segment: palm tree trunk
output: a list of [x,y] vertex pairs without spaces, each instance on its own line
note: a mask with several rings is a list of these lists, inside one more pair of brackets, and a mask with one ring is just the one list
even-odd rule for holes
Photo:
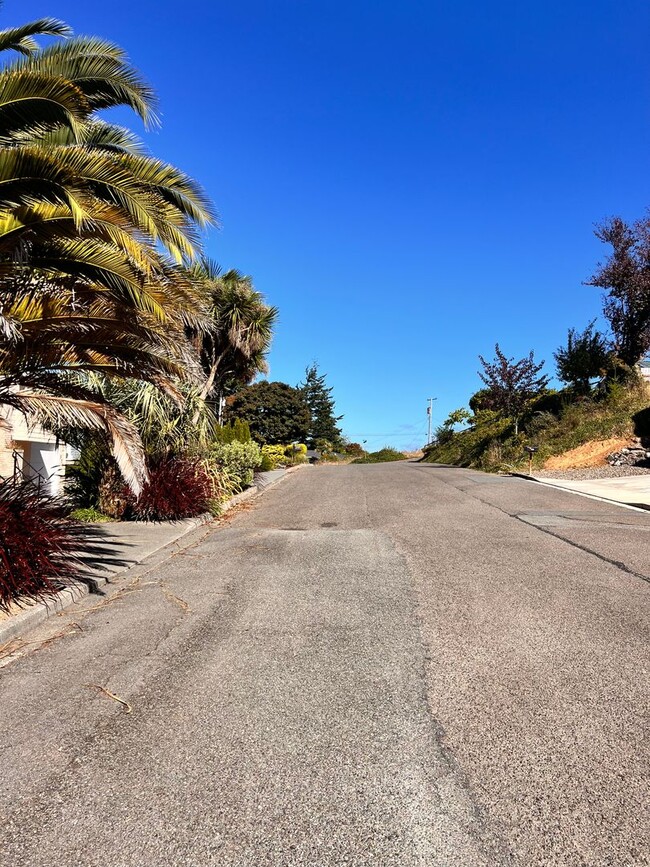
[[[226,352],[224,351],[213,361],[208,377],[200,393],[200,399],[204,401],[207,397],[213,388],[219,366]],[[192,418],[192,424],[197,424],[200,414],[200,409],[197,408]]]

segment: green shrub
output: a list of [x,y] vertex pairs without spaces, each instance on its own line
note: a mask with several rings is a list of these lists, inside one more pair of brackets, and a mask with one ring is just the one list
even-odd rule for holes
[[558,419],[553,413],[545,411],[541,411],[534,414],[530,420],[526,421],[525,428],[525,432],[529,437],[542,436],[547,433],[557,424]]
[[351,442],[344,445],[344,453],[352,457],[362,457],[365,453],[365,451],[360,443]]
[[215,442],[221,444],[229,444],[235,442],[247,443],[251,441],[250,428],[248,422],[237,419],[219,427],[215,433]]
[[266,472],[270,471],[274,469],[274,461],[272,457],[267,453],[262,452],[261,462],[259,468],[260,472]]
[[645,386],[635,381],[627,385],[614,381],[609,384],[608,391],[589,397],[578,395],[568,389],[562,392],[543,395],[529,404],[522,422],[523,432],[514,437],[512,420],[490,410],[479,410],[472,421],[472,428],[454,433],[426,449],[424,461],[429,462],[479,468],[488,471],[509,470],[520,467],[527,468],[529,459],[524,447],[531,445],[538,449],[533,462],[535,466],[541,466],[548,457],[560,454],[593,440],[640,435],[650,424],[650,394]]
[[85,523],[91,523],[108,522],[112,520],[112,518],[99,511],[99,510],[93,507],[88,507],[86,508],[77,508],[70,513],[70,517],[71,519]]
[[385,447],[378,451],[366,454],[364,457],[356,459],[351,463],[356,464],[361,464],[387,462],[406,460],[405,454],[390,447]]
[[265,466],[268,466],[271,471],[281,466],[285,466],[287,462],[286,452],[285,451],[286,447],[282,445],[263,445],[261,451],[262,455],[265,461]]
[[216,444],[212,447],[210,455],[212,461],[226,473],[229,485],[232,489],[232,493],[242,491],[252,483],[255,471],[262,462],[262,453],[260,447],[252,441],[246,442],[234,441],[230,443]]
[[85,437],[85,441],[81,445],[78,459],[72,464],[67,466],[65,471],[66,481],[66,494],[74,505],[80,508],[96,508],[99,504],[101,483],[105,472],[112,462],[106,443],[101,437],[89,435]]
[[549,389],[529,402],[524,414],[533,414],[541,412],[551,413],[556,416],[560,415],[566,405],[571,401],[571,397],[568,391],[558,391]]

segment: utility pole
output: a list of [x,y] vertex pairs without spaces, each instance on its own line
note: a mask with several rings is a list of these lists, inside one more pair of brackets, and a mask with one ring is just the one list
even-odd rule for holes
[[428,400],[427,412],[428,420],[428,432],[427,445],[431,444],[432,434],[432,402],[438,398],[433,397],[429,397]]

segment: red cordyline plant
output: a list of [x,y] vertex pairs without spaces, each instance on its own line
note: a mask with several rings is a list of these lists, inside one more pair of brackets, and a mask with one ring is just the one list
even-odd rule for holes
[[214,484],[200,460],[176,457],[163,457],[151,465],[149,471],[149,481],[145,485],[139,498],[133,507],[135,519],[149,521],[178,520],[184,518],[197,516],[209,510],[211,502],[214,497]]
[[81,566],[76,556],[84,546],[82,540],[83,526],[63,517],[55,500],[40,495],[31,483],[16,485],[6,481],[0,483],[0,609],[6,611],[12,602],[21,605],[30,600],[44,600],[80,577]]

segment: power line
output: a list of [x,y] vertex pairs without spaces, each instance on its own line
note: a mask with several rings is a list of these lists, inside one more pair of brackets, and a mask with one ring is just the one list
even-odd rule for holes
[[348,437],[407,437],[422,436],[423,434],[422,432],[413,431],[409,432],[399,433],[367,433],[361,434],[357,433],[351,434],[347,434]]
[[417,429],[419,430],[408,431],[397,433],[394,432],[390,433],[346,433],[346,436],[351,437],[407,437],[405,438],[411,437],[424,436],[425,434],[423,429]]

